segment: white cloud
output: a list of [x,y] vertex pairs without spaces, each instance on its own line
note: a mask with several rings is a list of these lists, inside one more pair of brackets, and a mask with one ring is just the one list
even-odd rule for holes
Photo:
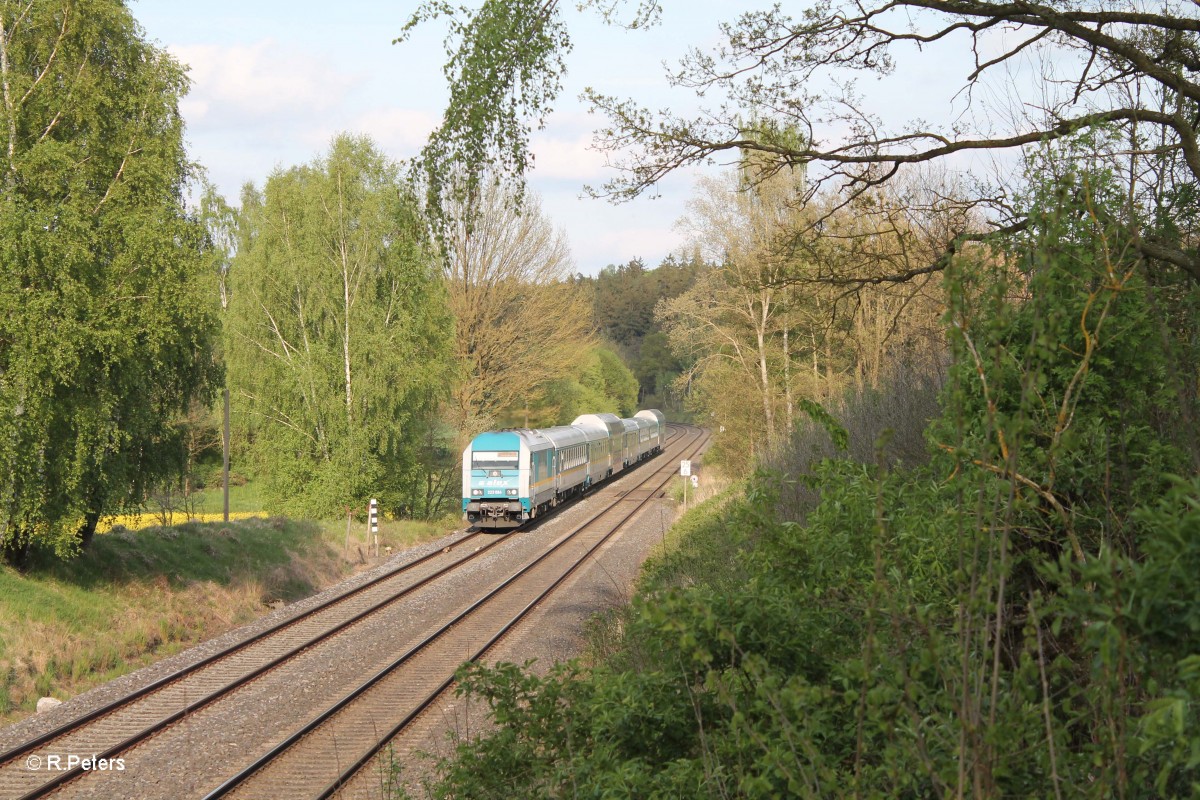
[[570,138],[566,138],[543,135],[536,136],[530,145],[534,156],[534,174],[537,178],[550,179],[571,179],[583,183],[609,176],[606,166],[606,155],[591,148],[592,138],[591,132]]
[[350,128],[352,132],[369,135],[384,151],[397,158],[410,158],[422,148],[439,121],[438,116],[429,111],[406,108],[385,108],[371,110],[358,115],[353,121]]
[[257,120],[297,115],[310,116],[340,105],[346,92],[356,84],[358,77],[329,68],[329,61],[320,54],[290,50],[267,38],[251,44],[215,45],[176,45],[169,48],[180,61],[190,67],[192,91],[183,104],[184,115],[192,122],[234,121]]
[[642,258],[649,267],[656,267],[667,254],[677,251],[685,245],[685,240],[671,225],[660,227],[626,227],[617,235],[610,234],[595,237],[594,245],[598,254],[608,253],[602,260],[606,263],[624,263],[636,258]]

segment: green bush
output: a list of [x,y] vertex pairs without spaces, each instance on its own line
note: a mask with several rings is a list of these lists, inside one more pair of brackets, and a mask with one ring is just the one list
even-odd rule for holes
[[[937,419],[926,432],[932,459],[892,459],[880,440],[876,459],[813,460],[807,452],[780,461],[793,471],[755,476],[740,499],[698,508],[671,537],[671,550],[652,559],[634,602],[621,620],[622,644],[596,666],[564,665],[541,678],[512,665],[466,670],[461,691],[485,699],[500,727],[493,736],[462,742],[428,791],[435,797],[508,797],[516,785],[544,797],[998,797],[1179,798],[1200,796],[1200,480],[1192,474],[1194,395],[1196,316],[1179,294],[1167,305],[1154,300],[1162,285],[1102,209],[1119,207],[1117,188],[1103,171],[1073,158],[1041,164],[1049,178],[1029,196],[1032,224],[1002,252],[954,267],[948,323],[955,356]],[[780,512],[798,507],[778,498],[799,486],[812,491],[801,521]]]

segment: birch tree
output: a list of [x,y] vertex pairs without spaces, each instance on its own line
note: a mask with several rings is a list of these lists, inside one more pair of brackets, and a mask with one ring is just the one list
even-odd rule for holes
[[89,539],[100,516],[137,509],[154,481],[180,473],[185,458],[177,422],[194,399],[206,403],[220,377],[212,355],[216,324],[204,230],[184,208],[182,196],[190,175],[178,105],[188,85],[183,70],[168,54],[149,44],[124,3],[113,0],[0,0],[0,544],[7,560],[20,563],[32,544],[49,544],[65,555]]
[[545,217],[535,196],[528,196],[518,201],[493,182],[485,184],[469,208],[456,208],[446,241],[444,273],[457,330],[455,351],[464,373],[451,394],[455,425],[466,439],[506,418],[524,422],[529,409],[544,405],[550,383],[572,376],[583,354],[593,345],[591,300],[569,281],[573,265],[566,242]]
[[778,373],[784,368],[773,339],[786,328],[787,304],[782,286],[793,266],[779,244],[795,226],[796,208],[791,202],[802,183],[783,174],[748,191],[740,171],[715,179],[702,179],[684,223],[706,256],[720,266],[701,275],[689,292],[661,304],[658,310],[676,352],[695,364],[692,372],[702,374],[718,362],[753,388],[761,420],[758,437],[768,450],[775,448],[780,434],[776,411],[782,387]]
[[412,503],[405,491],[421,468],[417,451],[451,379],[451,323],[444,295],[436,279],[436,262],[411,188],[399,176],[399,167],[384,157],[367,138],[338,136],[326,155],[307,165],[273,173],[261,192],[249,186],[243,196],[241,237],[230,275],[230,376],[235,414],[241,415],[274,507],[316,516],[336,514],[375,495],[396,511]]

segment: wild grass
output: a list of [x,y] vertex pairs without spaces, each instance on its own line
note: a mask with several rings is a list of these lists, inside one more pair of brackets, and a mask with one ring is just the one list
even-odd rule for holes
[[[637,586],[639,596],[650,596],[707,582],[720,578],[732,587],[745,577],[736,564],[743,540],[728,518],[731,505],[745,494],[745,482],[735,482],[717,469],[707,468],[699,472],[699,487],[693,491],[689,485],[689,504],[686,512],[680,507],[680,515],[666,521],[661,542],[654,547],[644,564]],[[645,662],[638,642],[626,636],[632,608],[626,606],[596,615],[588,624],[585,660],[591,664],[620,664],[631,666]],[[681,485],[670,495],[678,501],[682,495]]]
[[[720,469],[716,467],[708,467],[693,460],[693,474],[698,478],[698,486],[693,487],[690,482],[690,478],[678,476],[668,485],[667,493],[670,498],[681,505],[681,511],[687,512],[695,505],[705,502],[709,498],[722,494],[733,483],[733,479]],[[682,508],[685,492],[684,482],[687,482],[686,490],[687,508]]]
[[84,555],[65,563],[46,556],[22,573],[7,567],[0,568],[0,680],[0,721],[12,721],[31,711],[39,696],[67,697],[257,617],[275,601],[299,599],[344,574],[344,562],[322,540],[318,526],[278,519],[251,519],[229,525],[190,523],[170,528],[152,527],[137,531],[124,530],[97,536]]
[[[26,572],[0,567],[0,723],[11,723],[31,712],[40,696],[66,698],[252,620],[280,602],[289,602],[312,594],[354,570],[364,539],[364,523],[354,522],[349,557],[343,557],[345,522],[299,522],[277,517],[249,519],[228,524],[191,522],[167,528],[155,526],[137,530],[120,529],[96,536],[91,546],[78,558],[64,563],[51,557],[37,558]],[[383,521],[380,527],[381,554],[444,534],[454,526],[436,522]]]
[[[382,558],[406,548],[446,535],[462,527],[463,523],[458,515],[432,520],[398,520],[380,519],[378,541],[378,555]],[[351,561],[363,561],[374,556],[374,538],[368,529],[366,520],[355,517],[350,520],[349,533],[346,519],[319,522],[321,534],[324,541]]]
[[[265,507],[265,503],[259,488],[260,484],[254,481],[249,481],[241,485],[230,485],[230,513],[261,513]],[[223,511],[223,489],[218,485],[214,488],[208,488],[195,492],[192,496],[195,506],[195,511],[201,513],[219,513]]]

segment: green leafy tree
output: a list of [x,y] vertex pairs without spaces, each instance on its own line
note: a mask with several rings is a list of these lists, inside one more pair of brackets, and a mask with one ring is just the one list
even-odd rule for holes
[[0,2],[0,441],[0,544],[7,560],[20,562],[34,543],[47,544],[63,555],[89,539],[100,516],[138,508],[152,483],[182,470],[184,450],[178,425],[192,400],[208,401],[220,375],[212,357],[216,310],[203,228],[184,210],[183,190],[190,177],[178,104],[187,87],[183,69],[166,53],[148,43],[123,1],[56,2]]
[[[445,69],[452,86],[442,125],[431,136],[416,163],[424,174],[429,208],[434,220],[469,222],[469,201],[497,176],[502,181],[521,175],[533,164],[528,140],[531,132],[553,110],[566,70],[565,57],[573,46],[557,0],[486,0],[473,10],[440,0],[423,2],[410,17],[396,43],[406,40],[420,24],[441,18],[449,23],[446,46],[451,58]],[[524,184],[518,181],[512,195],[519,205]],[[606,0],[588,0],[584,5],[611,6]]]
[[667,335],[658,329],[644,336],[639,349],[639,355],[633,366],[633,371],[639,383],[641,395],[645,402],[654,405],[670,405],[667,394],[673,380],[687,369],[687,363],[671,351]]
[[999,268],[979,270],[952,299],[952,339],[958,354],[951,373],[957,417],[936,428],[940,442],[963,436],[976,464],[1011,481],[1034,512],[1018,526],[1039,548],[1058,547],[1082,561],[1104,547],[1137,548],[1127,521],[1132,508],[1158,498],[1169,486],[1167,475],[1179,475],[1196,466],[1186,457],[1194,445],[1195,401],[1171,373],[1195,374],[1196,365],[1186,351],[1197,325],[1196,308],[1174,318],[1175,332],[1158,322],[1141,256],[1109,211],[1122,205],[1124,189],[1102,163],[1088,158],[1103,130],[1057,146],[1031,162],[1031,171],[1044,177],[1023,200],[1031,228],[1009,239]]
[[435,411],[452,379],[451,325],[445,292],[436,278],[436,263],[412,189],[401,179],[398,166],[383,156],[367,138],[338,136],[326,155],[307,165],[273,173],[261,192],[248,186],[243,198],[240,244],[231,270],[229,369],[235,412],[242,416],[273,507],[293,513],[318,516],[335,515],[374,496],[395,512],[412,508],[423,467],[420,457]]
[[648,270],[639,258],[625,264],[607,266],[594,278],[579,276],[576,282],[594,287],[594,306],[597,330],[602,338],[612,342],[639,382],[639,402],[660,407],[672,407],[667,391],[673,379],[686,369],[686,364],[671,353],[654,310],[659,301],[672,299],[688,290],[707,267],[698,256],[683,259],[670,254],[658,267]]
[[611,402],[615,402],[619,415],[630,418],[637,410],[639,387],[636,377],[615,352],[604,347],[594,349],[596,363],[594,385]]
[[614,351],[606,347],[598,345],[592,347],[576,360],[566,376],[548,382],[526,409],[514,408],[504,420],[506,424],[539,427],[568,424],[581,414],[606,412],[629,418],[636,412],[638,401],[638,383],[633,374]]

